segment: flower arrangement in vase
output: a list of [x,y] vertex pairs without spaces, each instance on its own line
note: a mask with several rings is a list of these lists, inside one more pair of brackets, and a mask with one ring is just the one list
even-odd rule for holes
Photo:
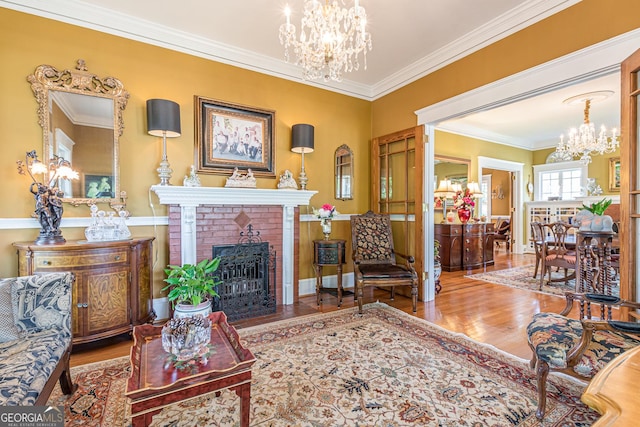
[[339,214],[334,206],[330,204],[323,204],[320,209],[311,208],[313,209],[313,214],[320,220],[322,231],[324,235],[325,240],[328,240],[331,232],[331,221],[335,216]]
[[463,223],[468,222],[471,217],[472,210],[475,206],[475,202],[472,196],[469,191],[469,189],[465,189],[464,191],[458,191],[454,197],[454,206],[457,210],[459,219]]

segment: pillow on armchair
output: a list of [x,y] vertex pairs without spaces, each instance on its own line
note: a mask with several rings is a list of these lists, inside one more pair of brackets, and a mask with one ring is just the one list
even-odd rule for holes
[[11,293],[13,317],[16,325],[19,330],[29,333],[50,329],[56,329],[71,337],[70,323],[71,303],[71,290],[75,278],[74,273],[53,273],[19,277],[12,279]]

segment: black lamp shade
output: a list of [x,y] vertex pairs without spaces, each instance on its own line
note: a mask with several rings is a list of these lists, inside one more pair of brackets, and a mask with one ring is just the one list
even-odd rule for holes
[[307,124],[296,124],[292,126],[292,138],[291,151],[297,153],[308,153],[314,151],[314,126]]
[[159,99],[150,99],[146,101],[147,115],[147,129],[149,134],[155,136],[165,136],[166,131],[166,137],[178,137],[181,135],[180,114],[180,109],[179,104],[169,100]]

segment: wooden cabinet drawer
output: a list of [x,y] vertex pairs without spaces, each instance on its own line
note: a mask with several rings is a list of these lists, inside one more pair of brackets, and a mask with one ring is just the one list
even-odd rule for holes
[[57,270],[67,268],[71,269],[75,268],[104,266],[118,264],[125,264],[129,262],[127,250],[123,249],[103,252],[94,251],[85,253],[81,252],[75,253],[71,252],[63,253],[38,253],[34,254],[34,267],[35,271],[50,269],[55,269]]

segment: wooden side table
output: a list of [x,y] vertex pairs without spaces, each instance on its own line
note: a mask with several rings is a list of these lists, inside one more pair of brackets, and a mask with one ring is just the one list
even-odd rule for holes
[[345,262],[345,240],[335,239],[337,240],[314,240],[314,267],[316,274],[316,292],[317,304],[320,305],[321,297],[321,292],[333,293],[333,289],[329,288],[323,288],[322,283],[322,272],[323,266],[335,266],[337,270],[337,290],[338,308],[342,303],[343,290],[342,283],[342,266]]
[[178,370],[171,362],[167,363],[169,355],[163,348],[161,334],[162,326],[143,325],[133,327],[134,342],[130,354],[131,374],[126,385],[125,394],[131,406],[131,425],[134,427],[150,425],[153,416],[169,404],[196,397],[203,394],[225,389],[233,389],[240,398],[240,427],[249,427],[251,375],[251,368],[256,360],[252,352],[242,346],[236,330],[227,323],[226,315],[222,312],[213,312],[209,317],[212,323],[211,336],[211,344],[215,349],[215,353],[207,359],[207,363],[195,365],[194,370]]

